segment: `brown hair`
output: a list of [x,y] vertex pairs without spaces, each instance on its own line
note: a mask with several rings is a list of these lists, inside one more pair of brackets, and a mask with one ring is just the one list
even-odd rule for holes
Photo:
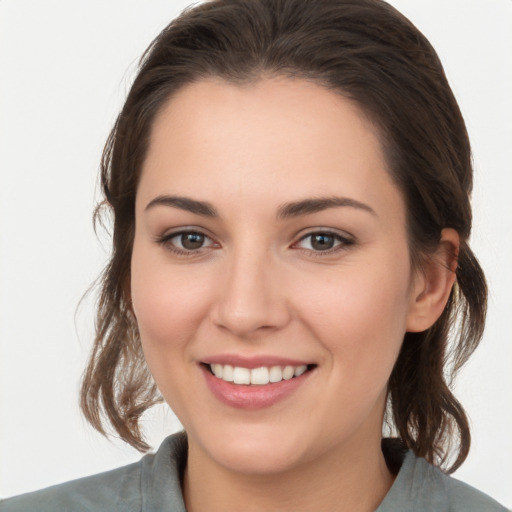
[[422,333],[407,333],[389,381],[387,418],[404,445],[433,463],[446,465],[451,455],[451,442],[459,440],[450,470],[460,466],[468,454],[471,436],[465,412],[450,390],[451,378],[477,347],[484,327],[487,291],[483,273],[467,243],[471,227],[471,208],[472,168],[470,147],[464,122],[435,51],[423,35],[406,18],[382,0],[213,0],[185,11],[154,40],[141,59],[139,72],[106,144],[102,160],[101,177],[106,206],[113,215],[113,255],[102,276],[95,343],[82,385],[81,405],[87,419],[104,434],[104,417],[124,440],[141,450],[148,449],[138,425],[141,414],[161,399],[144,361],[136,324],[130,308],[130,263],[134,233],[136,189],[155,116],[172,94],[185,85],[212,75],[236,83],[277,75],[311,80],[356,101],[379,128],[391,175],[403,193],[407,208],[411,259],[416,266],[438,245],[442,228],[451,227],[459,233],[461,241],[455,285],[443,314],[431,328]]

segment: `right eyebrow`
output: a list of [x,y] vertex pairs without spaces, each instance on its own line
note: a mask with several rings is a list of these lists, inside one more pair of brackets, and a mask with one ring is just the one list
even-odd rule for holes
[[349,207],[364,211],[376,216],[375,211],[368,205],[352,198],[331,196],[333,197],[308,198],[298,201],[281,205],[278,211],[278,218],[283,219],[309,215],[331,208],[344,207]]
[[175,208],[190,212],[194,214],[209,217],[218,217],[218,213],[214,207],[208,202],[195,200],[182,196],[164,195],[160,195],[151,200],[145,207],[145,211],[146,211],[156,206],[166,206]]

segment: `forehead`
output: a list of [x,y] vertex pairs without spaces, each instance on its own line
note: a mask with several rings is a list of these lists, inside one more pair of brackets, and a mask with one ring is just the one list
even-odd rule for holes
[[221,80],[205,80],[186,86],[175,94],[158,114],[153,125],[148,153],[143,168],[137,200],[150,201],[152,195],[166,193],[190,195],[192,191],[195,198],[209,200],[245,197],[245,205],[279,203],[305,196],[325,196],[337,194],[374,202],[377,207],[386,200],[401,201],[400,194],[390,179],[376,129],[356,104],[338,94],[311,82],[284,78],[269,78],[247,85],[234,85]]

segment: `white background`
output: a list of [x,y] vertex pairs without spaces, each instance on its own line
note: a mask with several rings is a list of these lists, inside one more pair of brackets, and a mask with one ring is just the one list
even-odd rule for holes
[[[109,245],[104,235],[99,242],[92,229],[91,214],[96,199],[97,171],[101,148],[129,86],[139,56],[156,34],[189,2],[165,0],[0,0],[0,495],[5,497],[118,466],[138,459],[141,455],[122,443],[106,441],[84,423],[77,406],[79,379],[90,347],[93,321],[92,299],[85,300],[75,317],[77,304],[104,264]],[[425,33],[439,53],[468,124],[476,163],[474,248],[488,274],[491,292],[488,325],[484,342],[458,380],[457,391],[472,420],[474,439],[470,458],[456,475],[511,507],[512,413],[512,197],[512,0],[395,0],[391,1]],[[155,447],[166,434],[179,427],[172,414],[161,411],[147,418],[149,438]]]

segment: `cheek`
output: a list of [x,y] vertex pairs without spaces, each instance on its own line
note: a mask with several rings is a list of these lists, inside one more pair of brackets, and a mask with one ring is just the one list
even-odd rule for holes
[[172,266],[162,263],[161,255],[153,255],[154,251],[147,251],[135,245],[132,260],[131,290],[133,306],[145,352],[152,350],[162,351],[167,350],[176,350],[186,344],[197,328],[199,322],[207,308],[208,296],[208,281],[201,275],[193,274],[178,266]]
[[344,374],[349,373],[359,382],[368,378],[369,372],[373,375],[382,373],[386,381],[398,355],[406,328],[406,321],[408,309],[408,280],[404,276],[404,272],[391,269],[387,265],[372,266],[356,271],[352,268],[334,269],[332,277],[322,280],[322,287],[313,275],[310,282],[302,280],[304,285],[294,293],[301,302],[302,319],[332,357],[332,361]]

